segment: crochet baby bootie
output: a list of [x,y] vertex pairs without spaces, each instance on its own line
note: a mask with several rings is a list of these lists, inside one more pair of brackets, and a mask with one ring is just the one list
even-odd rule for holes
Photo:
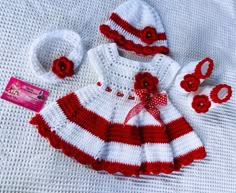
[[232,94],[232,87],[226,84],[219,84],[215,86],[208,86],[200,87],[197,92],[189,94],[188,100],[190,103],[193,110],[198,113],[205,113],[209,111],[211,109],[215,107],[220,104],[227,102],[231,98]]
[[182,68],[178,73],[174,82],[174,86],[176,86],[180,92],[188,98],[188,102],[191,107],[195,112],[200,113],[204,113],[208,112],[212,108],[214,108],[217,104],[221,104],[228,101],[231,98],[232,92],[231,86],[224,84],[219,84],[215,86],[200,86],[201,83],[211,76],[213,71],[214,65],[213,59],[207,58],[203,59],[203,60],[195,62],[191,62],[184,66]]
[[140,0],[128,0],[116,8],[112,13],[108,21],[100,26],[100,31],[103,35],[109,39],[114,41],[120,47],[124,49],[129,51],[133,51],[137,54],[148,55],[153,55],[159,53],[168,54],[169,50],[167,44],[166,34],[160,17],[156,10],[144,1]]
[[191,62],[183,67],[177,75],[175,83],[176,85],[182,93],[186,93],[193,92],[197,91],[199,86],[205,79],[209,78],[212,73],[214,66],[213,60],[209,58],[206,58],[200,61]]

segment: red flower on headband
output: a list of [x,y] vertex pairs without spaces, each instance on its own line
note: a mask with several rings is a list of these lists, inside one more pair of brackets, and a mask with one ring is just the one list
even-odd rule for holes
[[157,85],[159,81],[158,81],[157,77],[152,76],[150,73],[146,72],[141,72],[136,75],[135,74],[135,79],[134,88],[135,90],[142,89],[146,89],[149,93],[153,93],[153,94],[157,92]]
[[199,78],[198,78],[193,74],[189,74],[185,75],[183,80],[180,82],[180,86],[187,92],[196,91],[198,89],[200,82]]
[[140,35],[142,36],[140,37],[142,41],[148,44],[151,44],[157,40],[158,40],[158,35],[155,28],[151,27],[147,26],[149,27],[146,27],[142,30]]
[[206,113],[209,109],[211,105],[211,103],[208,97],[209,96],[203,95],[198,95],[194,96],[192,103],[192,108],[198,113]]
[[71,61],[67,58],[63,56],[59,58],[54,60],[53,63],[52,68],[52,72],[56,74],[59,78],[65,78],[66,76],[71,77],[74,73],[74,65],[72,61]]

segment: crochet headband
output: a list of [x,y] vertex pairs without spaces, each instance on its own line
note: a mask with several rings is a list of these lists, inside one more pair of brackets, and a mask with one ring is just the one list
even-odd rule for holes
[[[32,44],[30,50],[30,62],[33,70],[38,77],[45,81],[52,82],[56,82],[66,77],[70,77],[74,74],[76,69],[80,64],[83,57],[83,47],[80,36],[76,33],[72,31],[66,30],[56,30],[58,31],[49,32],[42,35],[35,40]],[[65,54],[65,48],[69,48],[70,53]],[[53,41],[57,43],[56,46],[52,43]]]

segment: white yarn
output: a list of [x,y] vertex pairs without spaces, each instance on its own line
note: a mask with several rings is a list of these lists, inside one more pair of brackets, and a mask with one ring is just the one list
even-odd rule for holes
[[139,29],[142,29],[146,27],[147,26],[151,26],[156,28],[158,32],[163,33],[161,32],[165,32],[161,19],[157,11],[147,3],[145,1],[139,0],[128,0],[123,3],[114,10],[114,14],[115,13],[122,17],[121,18],[125,20],[133,26]]
[[202,142],[196,134],[196,133],[192,131],[187,134],[184,135],[176,139],[171,142],[171,145],[174,151],[173,150],[174,155],[172,156],[177,157],[183,155],[192,151],[193,150],[197,149],[203,146]]
[[[88,56],[99,76],[99,80],[103,85],[91,85],[80,89],[74,92],[83,108],[112,123],[117,124],[123,124],[129,111],[136,105],[140,103],[140,99],[136,97],[135,100],[129,100],[128,95],[136,96],[133,90],[134,82],[134,76],[140,72],[148,72],[159,78],[161,92],[165,92],[164,89],[169,87],[179,69],[179,65],[167,56],[160,54],[156,55],[150,62],[140,62],[121,57],[118,52],[116,44],[115,43],[101,45],[88,51]],[[156,143],[144,143],[140,145],[133,145],[115,141],[107,142],[87,130],[79,125],[70,121],[66,116],[61,108],[56,102],[48,107],[45,107],[40,113],[42,117],[50,128],[61,138],[78,149],[88,154],[94,158],[117,163],[140,166],[144,162],[152,163],[153,162],[174,162],[174,159],[183,156],[192,151],[204,146],[194,131],[179,136],[170,142]],[[162,124],[144,109],[132,118],[128,123],[129,125],[142,126],[159,126]],[[159,108],[162,120],[166,125],[183,117],[168,98],[168,104]],[[116,93],[122,91],[124,97],[118,97]],[[71,109],[72,104],[68,101],[66,108]],[[178,129],[181,131],[186,126],[180,124]],[[105,90],[107,87],[112,88],[111,93]]]
[[[146,71],[151,72],[152,75],[158,77],[159,81],[158,87],[160,91],[164,90],[168,90],[172,83],[176,75],[180,68],[180,65],[168,56],[161,54],[156,54],[150,62],[141,62],[128,59],[120,56],[117,45],[114,43],[107,44],[101,45],[95,48],[88,51],[88,57],[90,61],[93,65],[99,76],[99,81],[103,81],[110,86],[115,87],[117,91],[119,89],[123,90],[124,94],[128,94],[133,88],[133,82],[132,78],[136,75],[135,74],[141,71]],[[117,65],[112,65],[113,62]],[[119,66],[119,68],[116,67]]]
[[[196,111],[192,108],[192,104],[194,96],[199,95],[204,95],[208,97],[211,102],[211,106],[210,106],[209,110],[216,107],[218,104],[214,102],[211,97],[211,92],[214,88],[218,86],[219,85],[211,86],[201,86],[201,85],[205,80],[211,76],[214,66],[213,62],[210,58],[205,58],[205,59],[198,61],[191,62],[181,68],[177,74],[173,84],[180,92],[183,96],[187,97],[187,103],[190,109],[194,111]],[[181,83],[186,75],[192,75],[199,79],[199,86],[198,86],[196,91],[188,91],[188,92],[183,88],[181,87]],[[219,99],[223,99],[227,97],[227,95],[231,92],[232,92],[231,88],[225,85],[216,93]],[[202,78],[197,77],[196,73],[201,73],[200,77]],[[198,69],[198,70],[195,69],[199,68]]]
[[[140,176],[140,178],[129,178],[118,175],[113,176],[104,172],[97,172],[87,168],[66,156],[62,155],[60,151],[50,148],[46,141],[40,137],[35,129],[27,123],[33,112],[13,104],[0,100],[1,109],[0,116],[1,155],[0,192],[35,193],[67,193],[71,192],[92,193],[109,193],[113,192],[120,193],[171,193],[181,193],[185,192],[194,193],[235,193],[236,187],[235,181],[236,177],[235,151],[236,145],[236,120],[234,114],[236,107],[236,95],[226,104],[218,107],[209,113],[200,116],[190,110],[188,106],[184,105],[186,97],[176,97],[180,93],[172,89],[172,95],[171,99],[175,98],[174,104],[184,113],[187,120],[193,125],[195,130],[204,142],[207,149],[208,157],[204,160],[184,168],[179,172],[168,175],[150,176]],[[49,103],[68,92],[90,84],[96,82],[97,77],[86,59],[81,65],[80,69],[76,75],[61,82],[60,87],[56,84],[49,84],[37,78],[29,67],[28,54],[25,48],[29,47],[29,43],[37,36],[51,29],[66,28],[81,32],[82,37],[88,37],[88,49],[106,42],[102,36],[98,35],[97,27],[112,10],[124,1],[113,1],[109,0],[101,1],[94,0],[84,1],[61,0],[55,1],[46,0],[36,1],[20,1],[10,0],[1,2],[0,21],[1,46],[0,51],[1,64],[0,78],[1,76],[0,86],[3,91],[11,75],[42,87],[51,91],[47,102]],[[234,16],[236,10],[235,1],[224,1],[220,0],[212,1],[201,0],[197,1],[176,1],[144,0],[153,6],[160,14],[165,25],[171,50],[171,57],[183,65],[192,59],[197,59],[208,55],[215,59],[217,66],[212,77],[207,81],[213,85],[222,82],[229,84],[236,88],[235,74],[236,70],[235,65],[236,35],[235,31],[236,25]],[[136,55],[132,55],[132,59],[137,59]]]
[[[192,74],[195,73],[195,70],[199,63],[204,60],[203,58],[203,60],[193,61],[183,66],[178,73],[174,82],[175,86],[178,88],[181,93],[188,95],[188,91],[187,93],[180,85],[181,81],[184,80],[184,76],[188,74]],[[200,69],[201,69],[202,74],[206,74],[206,73],[210,67],[209,62],[210,61],[207,61],[202,64]],[[198,79],[200,80],[200,84],[204,82],[206,80],[204,79]]]
[[[206,86],[200,86],[198,90],[197,91],[193,93],[189,93],[188,98],[187,96],[188,100],[187,99],[188,103],[188,104],[190,108],[194,111],[195,111],[192,107],[192,103],[194,96],[199,95],[204,95],[208,96],[209,100],[210,102],[211,100],[211,105],[209,109],[210,110],[222,104],[215,103],[212,99],[210,94],[213,89],[217,86],[219,85],[211,86],[206,85],[208,86]],[[230,90],[228,88],[222,87],[218,92],[217,94],[218,98],[223,99],[229,94]]]
[[[96,159],[98,158],[103,160],[112,161],[120,163],[124,163],[134,165],[141,165],[141,149],[145,150],[147,153],[146,157],[143,157],[142,161],[154,162],[157,161],[169,162],[173,161],[173,158],[170,146],[168,143],[151,143],[145,144],[141,146],[127,144],[115,142],[110,142],[108,143],[102,140],[85,130],[79,126],[69,121],[65,116],[61,110],[56,103],[53,103],[53,108],[49,108],[42,111],[41,114],[44,119],[50,127],[55,129],[56,132],[60,137],[76,147],[92,156]],[[57,123],[53,122],[57,119]]]
[[[123,20],[130,25],[135,28],[139,30],[143,30],[144,28],[149,27],[154,28],[158,34],[163,33],[165,33],[165,30],[163,26],[162,21],[157,11],[150,5],[144,1],[140,0],[128,0],[123,3],[116,8],[111,14],[115,13],[117,15]],[[163,47],[168,48],[167,39],[163,40],[159,39],[149,44],[145,43],[147,42],[142,41],[140,37],[138,37],[122,27],[119,23],[116,23],[111,17],[106,23],[105,21],[105,26],[109,26],[110,29],[113,30],[117,31],[120,35],[124,36],[125,39],[130,41],[137,45],[141,45],[143,49],[146,46],[160,47],[163,46]],[[160,52],[155,52],[155,53],[159,53]],[[129,49],[134,51],[133,49]],[[154,53],[151,54],[152,56]]]
[[[62,80],[56,76],[51,70],[43,66],[39,59],[40,52],[40,48],[41,50],[45,44],[50,46],[50,40],[60,39],[58,40],[61,41],[63,47],[65,43],[63,41],[67,42],[70,46],[72,51],[66,57],[74,63],[74,69],[75,71],[80,64],[84,54],[83,45],[81,39],[79,35],[73,31],[67,30],[56,30],[58,31],[54,31],[46,33],[45,33],[37,38],[32,44],[29,53],[29,58],[31,65],[32,69],[37,76],[41,79],[45,81],[52,82],[52,83]],[[51,46],[49,51],[58,48],[52,47]],[[57,53],[60,55],[63,53]],[[57,58],[53,58],[53,60],[55,59]]]

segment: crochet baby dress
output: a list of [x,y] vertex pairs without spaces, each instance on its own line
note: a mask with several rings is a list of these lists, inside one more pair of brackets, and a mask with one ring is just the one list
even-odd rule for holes
[[[181,166],[190,164],[194,159],[202,159],[207,155],[202,143],[192,128],[182,115],[172,104],[165,91],[168,89],[180,68],[180,65],[167,56],[162,54],[158,54],[149,62],[140,62],[121,57],[118,52],[115,42],[110,44],[104,44],[88,51],[88,58],[99,76],[97,84],[84,87],[61,98],[45,108],[31,119],[30,123],[36,125],[40,134],[47,139],[54,148],[61,149],[63,153],[70,157],[74,157],[79,163],[89,165],[96,170],[105,170],[110,173],[114,173],[119,172],[127,176],[143,174],[149,174],[170,173],[181,168]],[[144,90],[142,86],[146,87]]]

